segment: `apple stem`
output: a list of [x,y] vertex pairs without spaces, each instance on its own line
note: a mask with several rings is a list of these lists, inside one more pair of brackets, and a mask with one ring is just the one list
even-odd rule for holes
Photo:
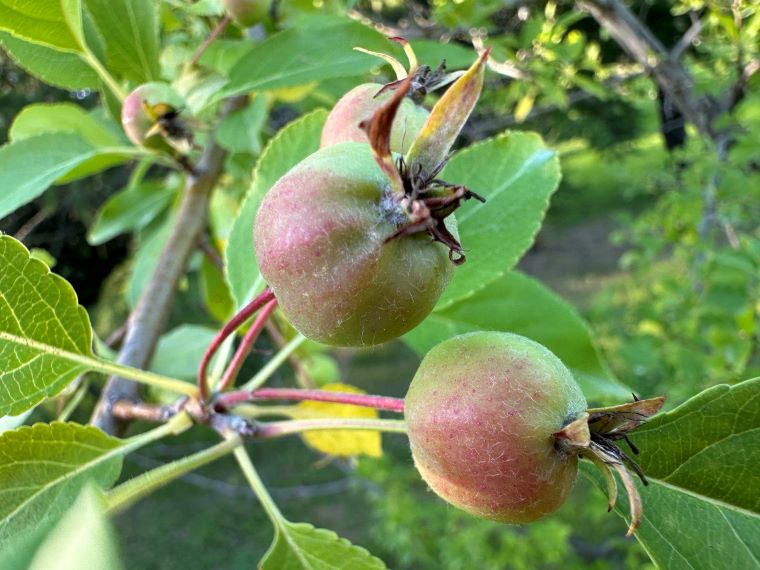
[[321,419],[294,420],[271,422],[257,424],[253,435],[253,439],[268,439],[315,430],[367,430],[396,433],[406,433],[407,429],[404,420],[349,418],[319,418]]
[[230,15],[226,15],[213,30],[200,46],[196,49],[191,58],[190,64],[195,66],[208,48],[224,30],[231,21]]
[[271,289],[266,288],[263,292],[246,305],[233,317],[224,326],[214,338],[206,350],[200,363],[198,373],[198,377],[197,381],[201,400],[204,401],[208,399],[209,394],[207,378],[207,369],[212,358],[226,338],[232,334],[260,309],[275,299],[274,294]]
[[215,402],[220,408],[228,408],[236,404],[258,400],[320,401],[360,406],[399,413],[403,413],[404,407],[404,399],[398,398],[363,394],[345,393],[322,390],[287,388],[262,388],[251,391],[244,391],[230,392],[219,395]]
[[267,321],[271,314],[277,306],[277,300],[273,299],[263,307],[251,326],[245,335],[223,375],[217,389],[221,392],[232,386],[245,360],[249,354],[255,341],[265,326]]

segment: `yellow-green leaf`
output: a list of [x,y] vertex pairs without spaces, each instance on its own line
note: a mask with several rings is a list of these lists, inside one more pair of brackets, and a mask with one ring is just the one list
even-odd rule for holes
[[77,52],[82,52],[81,6],[77,0],[36,0],[32,2],[25,0],[0,0],[0,29],[7,31],[17,37],[34,43],[51,47],[62,51]]
[[[359,455],[365,455],[371,457],[378,457],[382,455],[381,435],[379,431],[367,430],[316,430],[302,434],[305,442],[313,448],[329,455],[345,457]],[[378,413],[374,409],[360,406],[323,402],[305,401],[294,407],[299,411],[298,417],[364,418],[378,418]],[[356,394],[364,394],[362,390],[347,384],[336,383],[323,386],[323,390]]]
[[76,356],[91,357],[92,331],[87,313],[77,302],[76,294],[70,285],[60,277],[51,273],[45,264],[31,257],[29,251],[19,242],[9,236],[0,236],[0,350],[0,415],[15,415],[29,409],[44,399],[56,395],[88,367],[82,362],[76,362]]

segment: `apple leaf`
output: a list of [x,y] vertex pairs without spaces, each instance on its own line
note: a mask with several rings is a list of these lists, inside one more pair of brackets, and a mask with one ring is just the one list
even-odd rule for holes
[[237,94],[300,85],[313,81],[363,74],[377,64],[375,58],[355,51],[350,47],[358,45],[371,50],[388,50],[392,44],[381,34],[373,29],[358,22],[343,18],[326,18],[321,21],[315,21],[306,26],[290,28],[273,36],[250,50],[229,69],[229,81],[218,95],[219,99]]
[[30,74],[47,83],[61,88],[73,90],[90,88],[97,89],[100,84],[98,75],[81,56],[79,53],[63,52],[47,46],[27,41],[0,30],[0,44],[17,64]]
[[89,368],[81,357],[91,357],[92,332],[87,312],[77,302],[76,294],[70,285],[60,277],[51,273],[43,263],[33,258],[22,244],[9,236],[0,235],[0,310],[0,360],[3,364],[0,374],[0,415],[21,413],[46,398],[57,394],[79,375]]
[[466,298],[436,308],[426,320],[405,336],[404,340],[422,355],[438,343],[459,334],[481,330],[513,332],[530,338],[546,346],[556,354],[572,372],[589,401],[619,403],[621,399],[629,398],[631,391],[615,379],[601,358],[593,342],[591,332],[588,326],[573,308],[537,281],[517,271],[511,271]]
[[[671,570],[702,568],[757,568],[760,560],[760,472],[760,447],[757,443],[760,430],[760,377],[731,386],[719,385],[704,391],[673,410],[657,416],[629,435],[641,452],[635,458],[650,482],[648,486],[638,485],[642,497],[644,518],[635,535],[657,566]],[[600,487],[604,485],[593,468],[584,462],[584,470]],[[616,511],[629,520],[625,499],[619,499]]]
[[34,43],[69,52],[82,52],[82,35],[81,6],[78,0],[36,0],[32,2],[22,2],[18,0],[0,0],[0,29],[8,32],[16,37]]
[[96,488],[86,486],[73,505],[51,531],[37,551],[29,567],[30,570],[78,570],[84,568],[88,570],[117,570],[122,568],[117,552],[115,539],[111,526],[105,513],[102,498]]
[[83,487],[91,480],[102,488],[112,486],[121,472],[122,443],[96,428],[72,423],[55,422],[51,424],[38,424],[3,433],[0,437],[0,522],[0,543],[4,544],[11,539],[20,540],[36,532],[39,528],[54,524],[58,517],[72,505]]
[[555,152],[547,148],[539,136],[533,133],[510,132],[478,143],[456,154],[447,165],[441,177],[446,182],[464,186],[486,198],[485,205],[473,200],[464,203],[455,215],[461,243],[467,255],[467,262],[455,269],[453,278],[439,302],[440,309],[475,292],[510,270],[529,248],[540,228],[551,197],[557,188],[561,177],[558,158]]
[[105,57],[108,68],[115,74],[135,83],[143,83],[160,79],[158,13],[157,3],[152,0],[85,0],[85,4],[105,45]]
[[387,567],[381,560],[373,556],[363,548],[355,546],[332,531],[316,528],[306,523],[294,523],[283,520],[275,526],[275,539],[259,565],[260,570],[382,570]]
[[[302,437],[309,446],[323,453],[334,456],[346,457],[360,455],[379,458],[382,454],[381,435],[379,431],[371,430],[315,430],[302,433]],[[293,417],[304,418],[324,417],[335,418],[379,418],[377,410],[371,408],[345,404],[313,401],[305,401],[294,406],[298,413]],[[361,394],[365,392],[353,386],[341,383],[333,383],[321,387],[322,390],[356,394]]]
[[0,188],[4,189],[0,197],[0,218],[7,215],[40,195],[58,179],[97,154],[97,149],[77,135],[69,133],[54,133],[39,135],[11,142],[0,147]]
[[319,149],[321,131],[328,113],[320,109],[306,115],[288,124],[274,137],[268,143],[262,152],[253,176],[253,182],[240,208],[230,233],[228,245],[225,251],[226,263],[226,274],[233,296],[240,307],[252,298],[256,282],[260,275],[253,251],[253,226],[260,202],[264,195],[280,177],[306,157]]

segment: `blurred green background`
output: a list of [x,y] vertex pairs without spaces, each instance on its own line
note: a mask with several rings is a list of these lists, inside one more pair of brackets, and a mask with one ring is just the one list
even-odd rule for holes
[[[603,354],[618,378],[643,397],[667,393],[669,407],[712,385],[760,375],[760,158],[760,101],[756,77],[748,83],[744,97],[730,115],[737,134],[725,160],[717,160],[712,145],[673,114],[661,120],[667,106],[646,71],[628,59],[616,43],[571,2],[428,1],[279,1],[279,27],[329,14],[365,17],[405,36],[433,40],[424,55],[434,67],[445,54],[454,68],[472,59],[463,46],[486,33],[496,60],[511,62],[520,72],[520,79],[489,72],[483,97],[460,142],[462,146],[508,129],[535,130],[560,153],[563,179],[535,245],[518,266],[573,303],[590,323]],[[276,500],[287,517],[333,530],[383,558],[392,569],[644,569],[651,565],[639,544],[624,537],[625,523],[606,511],[606,498],[581,477],[571,498],[554,517],[518,528],[476,520],[449,507],[428,491],[413,469],[407,444],[402,436],[385,435],[383,458],[336,459],[317,454],[296,438],[248,446]],[[271,526],[229,457],[182,479],[115,519],[126,568],[251,568],[271,541]],[[105,200],[126,185],[129,169],[117,168],[51,192],[0,221],[0,229],[46,251],[58,272],[73,284],[101,336],[111,334],[128,313],[132,270],[150,243],[142,231],[91,247],[84,237]],[[758,11],[756,2],[742,2],[743,27],[738,26],[728,3],[696,0],[637,0],[627,3],[667,48],[675,47],[697,18],[703,22],[698,38],[685,47],[683,57],[703,94],[717,93],[734,79],[737,62],[757,56]],[[402,397],[419,361],[417,355],[399,341],[361,351],[340,350],[311,361],[315,375],[351,383],[369,392]],[[10,122],[23,105],[38,101],[74,101],[94,108],[96,96],[88,91],[69,92],[44,85],[29,76],[0,51],[0,140],[5,141]],[[259,129],[262,144],[288,121],[316,107],[328,107],[365,77],[348,77],[275,93]],[[162,63],[168,67],[207,35],[218,17],[218,2],[166,2],[161,7],[168,49]],[[173,311],[172,326],[193,324],[177,333],[202,347],[218,322],[196,271],[188,278]],[[200,449],[217,438],[210,431],[205,442],[193,433],[127,457],[124,478]],[[235,203],[246,187],[258,150],[232,156],[223,196]],[[718,206],[712,235],[702,233],[704,192],[712,183]],[[285,366],[272,384],[292,384],[293,371]],[[272,32],[270,23],[248,32],[255,39]],[[221,217],[229,206],[221,197],[214,206]],[[89,409],[82,409],[72,418],[87,422]],[[52,404],[35,412],[44,417],[53,413]]]

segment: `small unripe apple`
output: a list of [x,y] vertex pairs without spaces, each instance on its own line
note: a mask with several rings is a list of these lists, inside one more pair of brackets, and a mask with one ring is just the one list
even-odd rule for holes
[[[392,97],[392,92],[388,91],[376,96],[383,86],[373,83],[368,83],[357,86],[344,95],[336,104],[328,116],[322,132],[321,143],[322,148],[332,145],[347,142],[369,143],[367,133],[358,125],[371,116]],[[391,132],[390,147],[391,151],[398,153],[406,152],[424,125],[430,112],[405,96],[396,112]]]
[[327,344],[341,346],[358,346],[378,344],[400,336],[421,322],[430,312],[450,279],[452,268],[447,247],[430,239],[426,233],[403,235],[389,240],[408,220],[402,196],[393,193],[368,144],[344,143],[319,150],[285,174],[264,197],[254,225],[254,241],[256,256],[262,274],[274,293],[283,312],[294,327],[310,339]]
[[571,373],[554,354],[540,344],[521,336],[499,332],[476,332],[452,338],[437,345],[424,358],[411,384],[405,400],[405,416],[415,466],[432,490],[449,503],[479,517],[507,523],[524,523],[544,517],[562,504],[573,486],[578,470],[578,453],[559,439],[558,432],[585,415],[586,401]]

